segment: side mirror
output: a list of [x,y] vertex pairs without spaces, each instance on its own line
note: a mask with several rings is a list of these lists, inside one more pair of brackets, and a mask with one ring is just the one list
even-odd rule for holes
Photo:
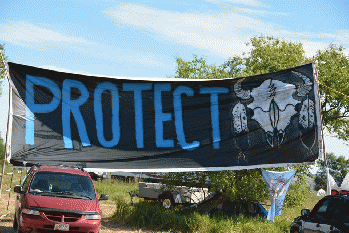
[[108,195],[104,194],[101,194],[100,198],[98,199],[101,200],[108,200]]
[[302,209],[301,211],[301,215],[304,216],[306,216],[310,214],[310,210],[308,209]]
[[23,186],[17,185],[14,187],[14,192],[16,193],[23,194],[24,193],[22,187]]

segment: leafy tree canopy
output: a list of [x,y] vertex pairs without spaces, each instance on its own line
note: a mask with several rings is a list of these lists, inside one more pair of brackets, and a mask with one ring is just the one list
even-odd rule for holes
[[[328,153],[326,154],[327,162],[327,167],[329,168],[329,172],[335,180],[339,187],[342,183],[342,182],[346,175],[349,171],[349,160],[346,160],[344,156],[341,156],[337,157],[332,153]],[[326,170],[326,166],[325,161],[321,160],[317,160],[317,167],[319,168],[316,174],[315,175],[315,189],[317,190],[322,189],[326,190],[327,184]]]
[[[2,93],[2,81],[3,81],[6,74],[6,71],[2,60],[1,59],[1,55],[0,58],[0,97]],[[7,60],[7,58],[4,53],[5,49],[4,50],[4,45],[0,44],[0,53],[2,53],[3,57],[3,59]]]
[[325,51],[318,51],[315,60],[318,71],[320,86],[321,102],[323,122],[328,131],[337,135],[339,139],[349,140],[349,84],[349,59],[343,52],[343,47],[340,46],[330,45]]

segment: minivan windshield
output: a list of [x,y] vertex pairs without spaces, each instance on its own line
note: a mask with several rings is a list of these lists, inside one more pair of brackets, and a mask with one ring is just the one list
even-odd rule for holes
[[31,182],[29,190],[29,194],[37,195],[54,196],[61,197],[85,199],[92,200],[96,200],[96,197],[93,185],[89,177],[81,175],[65,173],[57,172],[37,172],[34,176]]

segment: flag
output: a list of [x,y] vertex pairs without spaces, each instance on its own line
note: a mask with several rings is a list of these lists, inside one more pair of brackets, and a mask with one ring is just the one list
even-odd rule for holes
[[335,194],[339,193],[340,189],[337,184],[333,177],[329,173],[329,168],[326,169],[327,173],[327,195],[331,195],[332,194],[332,190],[335,190],[334,194]]
[[267,218],[268,221],[274,221],[274,216],[277,215],[281,215],[284,200],[289,186],[296,172],[296,170],[282,172],[268,171],[262,169],[262,174],[271,198],[271,205]]
[[341,185],[340,189],[343,190],[349,191],[349,173],[347,173],[347,174],[343,180]]

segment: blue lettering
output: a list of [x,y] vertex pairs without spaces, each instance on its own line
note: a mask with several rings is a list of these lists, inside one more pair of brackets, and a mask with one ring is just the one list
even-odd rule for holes
[[162,101],[161,92],[164,91],[171,91],[171,84],[167,83],[168,84],[154,84],[154,96],[155,116],[155,126],[156,146],[159,147],[174,147],[174,143],[173,140],[164,140],[163,137],[163,122],[166,121],[170,121],[171,119],[171,113],[163,113],[162,110]]
[[[57,84],[51,80],[43,77],[38,77],[27,75],[26,78],[26,144],[34,145],[34,113],[48,113],[54,111],[58,106],[60,102],[61,98],[61,93],[59,88]],[[47,104],[35,104],[34,97],[34,85],[39,85],[45,87],[49,89],[53,95],[52,101]]]
[[[94,110],[96,122],[97,137],[102,146],[109,148],[114,146],[118,144],[120,137],[119,114],[119,98],[118,91],[117,87],[113,84],[108,82],[100,83],[96,88],[94,92]],[[112,123],[112,131],[113,139],[109,141],[105,140],[104,133],[103,123],[102,100],[102,93],[105,91],[111,91]]]
[[123,86],[123,90],[126,91],[134,91],[135,117],[135,122],[136,140],[137,148],[144,148],[143,135],[143,122],[142,101],[142,96],[141,94],[142,90],[150,90],[152,87],[152,83],[124,83]]
[[185,139],[184,129],[183,128],[182,109],[181,98],[181,94],[185,94],[188,96],[192,96],[194,95],[194,91],[190,88],[186,86],[178,86],[173,93],[174,101],[174,102],[175,124],[177,136],[179,143],[183,150],[184,149],[189,150],[194,149],[200,145],[200,142],[196,141],[194,141],[191,143],[187,143]]
[[[83,118],[79,109],[79,107],[86,102],[89,97],[89,93],[87,89],[84,84],[78,81],[67,79],[63,81],[62,98],[62,113],[63,133],[63,137],[65,148],[73,148],[71,137],[71,120],[70,122],[71,114],[72,113],[76,123],[81,141],[83,146],[90,146],[90,142],[87,133],[85,124]],[[71,88],[75,88],[79,90],[81,95],[78,99],[72,100],[71,97]]]
[[200,94],[210,94],[211,110],[211,119],[212,129],[213,145],[214,149],[219,149],[220,147],[219,143],[221,139],[220,137],[219,120],[219,110],[218,105],[219,107],[218,98],[218,94],[226,93],[230,92],[228,88],[218,87],[208,87],[206,88],[201,88],[200,90]]

